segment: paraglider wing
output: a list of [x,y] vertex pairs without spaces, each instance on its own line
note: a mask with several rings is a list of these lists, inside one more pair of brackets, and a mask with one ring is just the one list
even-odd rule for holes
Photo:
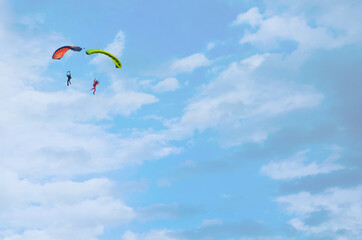
[[69,45],[61,47],[55,51],[52,57],[54,59],[61,59],[68,50],[78,51],[76,52],[78,52],[82,50],[82,48],[77,46],[72,45]]
[[113,55],[110,53],[103,50],[97,49],[88,49],[86,52],[87,55],[90,55],[96,53],[100,53],[105,55],[111,58],[115,64],[116,66],[116,68],[122,68],[121,62],[120,62],[118,58],[117,58]]

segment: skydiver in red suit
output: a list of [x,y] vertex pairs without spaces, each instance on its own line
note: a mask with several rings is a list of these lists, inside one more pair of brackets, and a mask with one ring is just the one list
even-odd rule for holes
[[93,90],[93,94],[95,94],[96,88],[96,87],[99,83],[99,81],[98,81],[95,79],[94,78],[93,88],[92,88],[89,90]]

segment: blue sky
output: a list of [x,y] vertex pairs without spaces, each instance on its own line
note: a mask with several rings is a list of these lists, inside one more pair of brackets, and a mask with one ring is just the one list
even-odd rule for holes
[[[92,1],[45,1],[25,2],[0,0],[0,69],[2,73],[0,103],[0,240],[50,239],[107,240],[299,240],[319,239],[352,240],[362,239],[361,114],[360,108],[362,41],[361,18],[362,2],[329,0],[315,1],[245,1],[241,0],[157,1],[126,0]],[[68,44],[108,50],[120,59],[124,68],[117,70],[109,58],[102,56],[87,56],[84,52],[68,52],[59,62],[50,58],[57,48]],[[72,85],[67,88],[65,74],[69,69],[72,73]],[[94,78],[100,79],[95,96],[90,90]]]

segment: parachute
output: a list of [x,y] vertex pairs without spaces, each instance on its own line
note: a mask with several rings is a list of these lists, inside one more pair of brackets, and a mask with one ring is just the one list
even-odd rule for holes
[[87,55],[90,55],[96,53],[100,53],[105,55],[111,58],[115,64],[116,66],[116,68],[122,68],[121,62],[120,62],[118,58],[117,58],[113,55],[110,53],[103,50],[97,49],[88,49],[86,52]]
[[58,59],[58,60],[62,58],[64,55],[69,49],[75,51],[79,52],[83,49],[82,48],[77,46],[72,45],[69,45],[61,47],[55,51],[52,57],[54,59]]

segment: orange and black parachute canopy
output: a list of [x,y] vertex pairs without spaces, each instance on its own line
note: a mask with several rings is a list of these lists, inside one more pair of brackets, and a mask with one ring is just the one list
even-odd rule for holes
[[66,45],[68,46],[64,46],[57,49],[54,53],[52,57],[54,59],[61,59],[68,50],[78,51],[76,52],[78,52],[82,50],[82,48],[77,46],[71,45]]

